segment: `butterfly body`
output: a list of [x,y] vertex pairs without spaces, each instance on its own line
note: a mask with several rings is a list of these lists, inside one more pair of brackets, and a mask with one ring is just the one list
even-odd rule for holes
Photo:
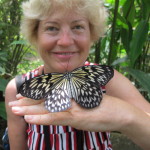
[[45,99],[45,107],[51,112],[56,112],[63,111],[71,107],[71,99],[73,99],[81,106],[85,108],[93,108],[99,105],[102,98],[102,93],[101,86],[103,86],[112,78],[114,73],[112,68],[108,66],[102,65],[88,65],[90,66],[85,66],[77,68],[70,72],[60,73],[53,73],[43,74],[41,75],[28,80],[22,84],[19,91],[23,96],[28,97],[34,99]]

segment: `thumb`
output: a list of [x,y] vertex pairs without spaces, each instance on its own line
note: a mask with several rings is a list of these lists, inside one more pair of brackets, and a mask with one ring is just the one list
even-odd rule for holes
[[50,113],[38,115],[25,115],[24,117],[26,121],[27,122],[33,124],[42,125],[40,124],[45,125],[60,125],[65,126],[71,124],[69,123],[71,119],[70,118],[70,114],[67,112],[56,112],[54,113]]

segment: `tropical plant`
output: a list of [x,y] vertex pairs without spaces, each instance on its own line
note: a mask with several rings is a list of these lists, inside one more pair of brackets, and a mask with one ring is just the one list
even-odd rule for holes
[[[146,73],[150,73],[150,51],[149,47],[150,43],[149,38],[150,40],[149,30],[150,4],[148,0],[106,0],[106,7],[108,8],[109,12],[108,29],[106,35],[103,39],[99,40],[95,45],[95,59],[97,63],[107,63],[114,66],[118,70],[123,73],[131,79],[140,90],[142,88],[143,93],[145,97],[150,99],[150,95],[148,87],[150,86],[150,76]],[[139,71],[143,71],[143,73],[139,73]],[[89,57],[92,58],[94,57]]]
[[[14,77],[17,73],[17,68],[18,64],[22,61],[23,58],[26,53],[29,53],[30,49],[29,45],[24,41],[20,35],[19,30],[21,16],[21,12],[20,5],[23,0],[0,0],[0,101],[2,101],[1,105],[0,106],[0,115],[3,116],[4,112],[3,114],[4,108],[3,110],[4,104],[2,104],[4,100],[4,94],[5,88],[9,80]],[[4,114],[4,118],[6,118],[5,116]]]

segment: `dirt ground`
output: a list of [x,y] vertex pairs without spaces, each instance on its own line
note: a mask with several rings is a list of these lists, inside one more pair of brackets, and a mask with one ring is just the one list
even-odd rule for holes
[[[111,133],[111,139],[113,147],[113,150],[143,150],[141,149],[127,138],[126,137],[119,133]],[[2,136],[7,125],[6,121],[1,118],[0,119],[0,150],[3,150],[2,145]]]
[[113,150],[143,150],[140,148],[136,145],[130,140],[125,136],[119,133],[113,133],[115,132],[111,133],[111,140],[113,148]]

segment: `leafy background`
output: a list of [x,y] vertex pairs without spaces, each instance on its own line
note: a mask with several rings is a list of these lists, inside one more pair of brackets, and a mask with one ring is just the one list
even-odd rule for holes
[[[150,101],[150,36],[149,24],[150,16],[150,5],[149,0],[105,0],[105,6],[107,7],[109,15],[108,22],[108,26],[107,31],[104,37],[99,39],[93,46],[90,53],[88,60],[94,62],[102,64],[107,64],[111,65],[120,72],[130,79],[148,101]],[[1,129],[0,136],[4,130],[6,123],[6,116],[4,102],[6,84],[17,74],[21,74],[26,72],[38,66],[42,63],[37,54],[33,49],[22,37],[19,33],[19,30],[21,15],[22,14],[20,6],[23,0],[0,0],[0,125]],[[128,145],[128,150],[132,147],[132,150],[139,148],[133,147],[127,141]],[[115,149],[117,150],[117,146],[114,145]],[[115,144],[118,141],[113,140]]]

